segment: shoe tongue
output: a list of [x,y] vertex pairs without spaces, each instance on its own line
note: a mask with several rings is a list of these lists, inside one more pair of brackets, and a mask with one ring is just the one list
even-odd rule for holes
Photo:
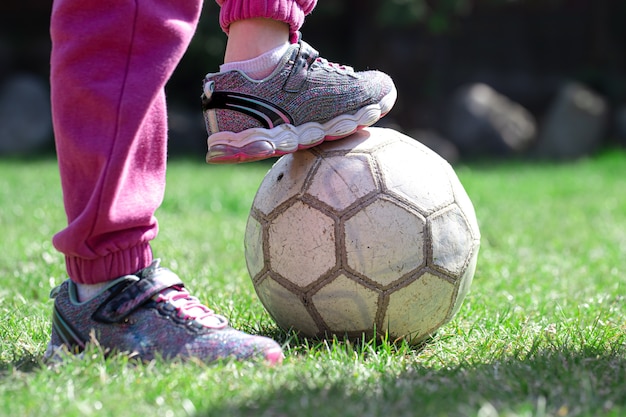
[[160,262],[161,262],[159,258],[156,258],[151,262],[149,266],[143,269],[137,273],[137,276],[142,277],[147,277],[152,275],[156,273],[156,272],[160,267]]

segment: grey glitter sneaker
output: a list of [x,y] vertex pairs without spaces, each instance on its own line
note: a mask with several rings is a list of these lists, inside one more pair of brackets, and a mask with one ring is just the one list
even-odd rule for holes
[[68,280],[52,291],[51,296],[55,299],[52,320],[52,336],[44,357],[47,361],[62,358],[63,352],[77,354],[83,351],[87,344],[95,340],[107,352],[123,352],[147,361],[159,356],[166,359],[177,358],[196,358],[206,362],[232,357],[237,360],[263,359],[272,364],[282,363],[283,355],[281,347],[274,341],[266,337],[250,335],[229,327],[226,319],[214,313],[187,292],[178,276],[160,265],[157,259],[150,266],[134,275],[129,275],[118,278],[93,299],[82,303],[77,301],[75,284]]
[[208,74],[204,80],[204,92],[202,96],[203,111],[208,133],[208,151],[206,159],[208,163],[232,163],[254,161],[289,153],[314,146],[326,140],[340,139],[375,123],[393,107],[398,93],[390,76],[378,71],[355,72],[351,67],[331,63],[319,56],[318,52],[302,40],[290,47],[272,74],[261,80],[253,80],[238,70]]

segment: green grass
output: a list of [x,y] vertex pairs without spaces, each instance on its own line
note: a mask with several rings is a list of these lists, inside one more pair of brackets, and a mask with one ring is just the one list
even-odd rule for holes
[[134,363],[122,356],[104,359],[95,347],[82,359],[75,358],[51,369],[39,363],[49,336],[50,289],[65,279],[63,260],[50,244],[50,236],[65,225],[56,163],[52,160],[0,161],[0,353],[0,415],[5,416],[188,416],[575,416],[626,416],[626,170],[626,152],[612,150],[592,159],[566,164],[543,164],[515,162],[461,166],[456,169],[474,203],[483,234],[481,252],[473,287],[457,317],[421,350],[382,342],[316,342],[278,331],[257,300],[246,271],[242,243],[247,211],[268,164],[215,167],[180,160],[170,163],[166,199],[158,214],[162,231],[154,244],[155,253],[180,274],[201,299],[229,317],[236,327],[272,335],[285,344],[287,358],[283,366],[275,368],[229,362],[209,365],[177,362]]

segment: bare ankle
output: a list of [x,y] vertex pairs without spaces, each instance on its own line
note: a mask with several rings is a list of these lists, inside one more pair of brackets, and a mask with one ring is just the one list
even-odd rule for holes
[[253,19],[247,19],[234,22],[229,26],[229,35],[224,59],[224,63],[248,60],[256,57],[289,41],[289,27],[286,23],[274,20],[262,18],[257,18]]

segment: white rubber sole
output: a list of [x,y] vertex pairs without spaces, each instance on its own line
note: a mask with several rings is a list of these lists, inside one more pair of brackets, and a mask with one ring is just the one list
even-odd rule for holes
[[[339,139],[350,135],[358,130],[374,124],[383,116],[391,110],[397,98],[397,92],[395,88],[378,103],[366,106],[362,108],[354,114],[341,115],[323,124],[311,122],[297,126],[286,124],[280,125],[270,129],[254,128],[239,132],[219,132],[212,135],[208,138],[208,147],[207,162],[214,163],[242,162],[263,159],[273,156],[279,156],[317,145],[324,141]],[[264,151],[256,153],[253,149],[258,148],[260,144],[264,144]],[[217,151],[212,153],[212,149]]]

